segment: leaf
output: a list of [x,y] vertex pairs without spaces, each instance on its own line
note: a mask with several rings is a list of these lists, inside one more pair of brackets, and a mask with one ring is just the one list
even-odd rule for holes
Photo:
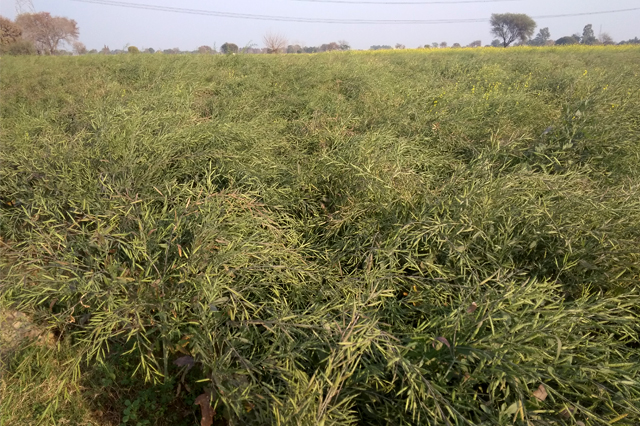
[[194,405],[200,405],[202,416],[200,426],[212,426],[213,422],[213,417],[214,413],[212,408],[210,405],[210,395],[207,393],[203,393],[196,398]]
[[543,384],[540,384],[538,389],[535,391],[534,391],[532,395],[540,401],[544,401],[547,397],[548,395],[545,388]]
[[575,412],[575,408],[573,407],[566,407],[559,413],[560,417],[561,417],[566,420],[571,418],[572,417],[574,412]]
[[609,424],[612,424],[617,422],[627,417],[628,415],[628,413],[627,413],[620,415],[613,419],[609,421]]
[[518,402],[515,402],[512,404],[506,409],[505,414],[507,415],[511,415],[515,414],[518,410],[519,409],[519,405]]
[[448,347],[449,348],[451,348],[451,346],[447,339],[444,337],[440,336],[435,339],[436,340],[442,343]]
[[478,307],[477,303],[475,302],[474,302],[467,308],[466,312],[469,313],[473,313]]

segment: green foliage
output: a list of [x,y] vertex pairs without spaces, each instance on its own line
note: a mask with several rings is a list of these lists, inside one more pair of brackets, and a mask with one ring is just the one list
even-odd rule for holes
[[21,404],[20,418],[3,411],[1,421],[40,424],[90,424],[100,411],[115,424],[193,425],[197,396],[211,396],[217,424],[479,424],[637,424],[640,419],[640,252],[639,91],[637,83],[638,47],[577,47],[565,48],[461,49],[296,55],[142,55],[3,58],[0,148],[0,270],[3,274],[1,303],[32,313],[58,335],[58,348],[18,351],[2,378],[2,406]]
[[393,48],[392,46],[388,45],[372,45],[369,50],[392,50]]
[[592,24],[589,24],[584,27],[582,36],[581,41],[582,44],[591,45],[596,44],[598,41],[593,30]]
[[634,39],[630,39],[626,41],[622,41],[619,43],[618,43],[619,45],[632,44],[640,44],[640,38],[636,37]]
[[557,45],[568,45],[577,44],[580,42],[575,37],[571,36],[565,36],[555,41],[556,46]]
[[139,49],[135,46],[129,46],[127,49],[128,53],[132,54],[136,54],[140,53]]
[[239,49],[237,45],[233,43],[225,43],[220,47],[220,51],[225,54],[237,54],[239,50]]
[[502,45],[506,48],[514,42],[518,40],[523,43],[527,41],[534,33],[537,24],[532,18],[525,14],[503,13],[505,14],[492,14],[490,21],[491,29],[491,33],[502,40]]
[[534,39],[530,40],[529,45],[536,46],[545,46],[550,39],[551,39],[550,32],[548,28],[549,27],[545,27],[540,30]]

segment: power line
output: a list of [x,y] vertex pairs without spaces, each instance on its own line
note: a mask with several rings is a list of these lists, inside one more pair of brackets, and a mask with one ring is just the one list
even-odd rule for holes
[[[477,18],[426,20],[381,20],[314,18],[295,17],[264,15],[249,14],[203,10],[172,7],[115,1],[111,0],[71,0],[78,2],[130,8],[206,16],[212,16],[239,19],[292,22],[327,24],[372,25],[423,25],[446,24],[476,23],[489,21],[489,18]],[[590,12],[537,16],[531,17],[535,19],[543,19],[582,16],[626,12],[640,10],[640,7],[632,8],[594,12]]]
[[290,0],[297,2],[325,3],[340,4],[356,4],[379,5],[433,5],[440,4],[444,5],[451,4],[486,3],[513,2],[520,2],[524,0],[458,0],[446,1],[442,0],[436,1],[381,1],[359,0]]

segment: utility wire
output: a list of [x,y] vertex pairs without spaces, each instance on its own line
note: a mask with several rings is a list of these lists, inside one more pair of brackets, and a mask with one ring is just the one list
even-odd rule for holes
[[436,5],[459,4],[482,3],[516,2],[520,2],[524,0],[457,0],[447,1],[443,0],[433,1],[382,1],[358,0],[290,0],[296,2],[324,3],[341,4],[356,4],[379,5]]
[[[71,0],[78,2],[130,8],[207,16],[213,16],[240,19],[294,22],[328,24],[346,24],[355,25],[359,24],[374,25],[418,25],[451,24],[489,22],[488,18],[474,18],[427,20],[381,20],[313,18],[278,16],[249,14],[203,10],[182,8],[116,1],[110,0]],[[640,7],[633,8],[595,12],[589,12],[566,14],[535,16],[531,18],[538,19],[542,19],[593,15],[626,12],[640,10]]]

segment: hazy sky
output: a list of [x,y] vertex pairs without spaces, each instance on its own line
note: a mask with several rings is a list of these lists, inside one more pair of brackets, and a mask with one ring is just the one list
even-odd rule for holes
[[[67,0],[32,0],[36,11],[45,11],[77,20],[80,30],[80,39],[90,49],[99,49],[106,45],[113,49],[122,49],[128,44],[143,48],[165,49],[177,47],[183,50],[193,50],[202,45],[220,45],[227,41],[243,46],[253,43],[262,46],[263,34],[272,32],[284,35],[290,42],[310,46],[340,40],[348,40],[355,49],[365,49],[372,45],[403,43],[409,48],[441,41],[465,45],[478,39],[487,45],[492,39],[487,22],[426,25],[361,25],[278,22],[193,15],[83,3]],[[640,0],[530,0],[456,4],[405,5],[341,4],[294,0],[180,0],[119,0],[123,2],[235,13],[313,18],[392,20],[489,18],[492,13],[526,13],[533,17],[547,15],[595,12],[640,7]],[[600,30],[609,33],[616,41],[640,36],[640,10],[628,12],[586,16],[537,19],[538,28],[549,27],[553,39],[582,31],[584,25],[591,23],[597,35]],[[15,18],[15,0],[0,0],[0,15]],[[452,4],[455,0],[440,0]],[[386,2],[400,2],[404,0],[389,0]]]

